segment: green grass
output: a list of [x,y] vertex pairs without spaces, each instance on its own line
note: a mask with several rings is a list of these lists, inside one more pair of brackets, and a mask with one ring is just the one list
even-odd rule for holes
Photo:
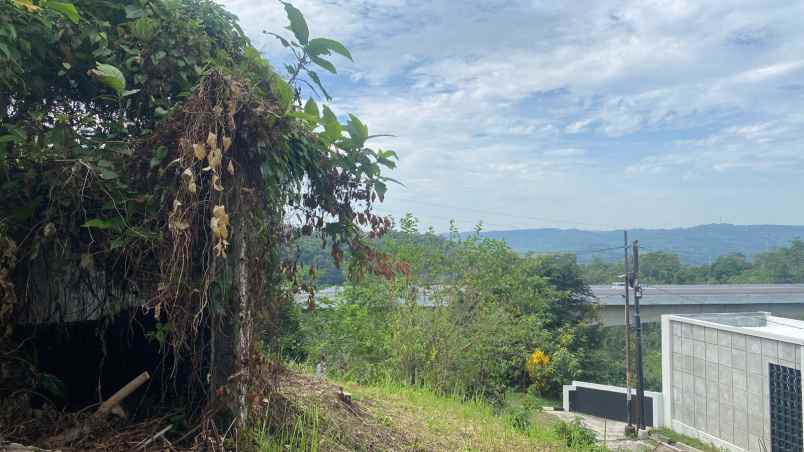
[[314,406],[294,418],[288,427],[272,432],[267,423],[268,416],[263,417],[251,430],[255,447],[259,452],[283,452],[291,450],[295,451],[316,452],[320,451],[320,435],[321,431],[319,407]]
[[693,437],[687,436],[667,428],[657,428],[649,430],[652,437],[658,436],[670,444],[675,443],[680,443],[685,444],[705,452],[722,452],[722,449]]
[[[426,387],[404,385],[390,379],[373,385],[364,385],[348,381],[322,380],[312,376],[307,366],[293,366],[283,378],[277,400],[291,405],[275,404],[274,398],[266,406],[265,417],[250,429],[253,449],[266,452],[293,451],[340,451],[387,450],[408,451],[469,451],[570,450],[601,451],[602,446],[574,441],[589,436],[581,429],[540,410],[540,406],[556,406],[558,401],[534,397],[526,393],[509,392],[503,406],[493,406],[480,397],[468,397],[461,393],[443,394]],[[351,395],[354,403],[350,405],[339,402],[335,396],[339,386]],[[291,419],[271,415],[277,413],[275,406],[290,407],[289,413],[295,413]]]
[[554,422],[541,422],[542,418],[535,418],[526,426],[512,422],[510,418],[479,398],[465,397],[461,394],[441,395],[427,388],[407,386],[390,381],[376,386],[364,386],[351,383],[343,383],[345,389],[353,394],[353,398],[364,405],[376,417],[388,424],[414,434],[424,450],[437,450],[488,451],[564,449],[560,438],[553,428]]

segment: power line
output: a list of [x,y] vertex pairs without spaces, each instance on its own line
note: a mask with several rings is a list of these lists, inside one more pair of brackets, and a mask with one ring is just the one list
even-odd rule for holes
[[596,249],[574,250],[568,250],[562,251],[558,250],[554,251],[550,251],[530,252],[533,254],[574,254],[576,255],[591,254],[610,251],[621,250],[625,248],[623,245],[613,247]]

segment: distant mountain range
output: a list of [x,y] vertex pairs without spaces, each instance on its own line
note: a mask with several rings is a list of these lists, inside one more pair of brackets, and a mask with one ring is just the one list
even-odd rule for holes
[[[795,238],[804,238],[804,226],[708,224],[686,228],[662,229],[639,229],[629,230],[629,240],[640,240],[641,252],[666,251],[677,254],[685,264],[698,265],[706,264],[719,256],[735,252],[741,252],[750,258],[755,254],[775,248],[786,246]],[[487,231],[481,234],[486,237],[503,240],[516,250],[522,252],[548,253],[553,252],[576,252],[579,262],[590,262],[596,255],[608,261],[623,259],[622,249],[603,251],[598,250],[621,246],[623,242],[623,231],[592,231],[572,229],[523,229],[525,230]]]

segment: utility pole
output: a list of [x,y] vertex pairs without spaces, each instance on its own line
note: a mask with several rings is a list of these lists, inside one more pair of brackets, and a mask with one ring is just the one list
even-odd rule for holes
[[626,434],[631,434],[635,432],[632,422],[631,377],[630,346],[631,348],[630,333],[630,311],[629,288],[630,280],[628,256],[628,236],[627,231],[624,231],[624,297],[625,343],[625,361],[626,383],[626,401],[627,419]]
[[642,291],[639,282],[639,243],[637,239],[633,244],[633,257],[634,261],[633,266],[634,270],[633,279],[634,291],[635,325],[636,355],[637,379],[638,424],[639,429],[645,429],[644,416],[644,382],[642,356],[642,338],[640,312],[640,300],[642,296]]

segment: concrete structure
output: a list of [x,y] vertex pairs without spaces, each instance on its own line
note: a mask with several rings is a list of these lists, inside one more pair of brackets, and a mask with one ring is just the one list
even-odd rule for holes
[[731,450],[771,451],[802,450],[802,416],[801,364],[804,359],[804,322],[772,316],[768,313],[662,315],[662,385],[665,396],[663,421],[672,429]]
[[[739,284],[735,285],[667,285],[643,286],[643,297],[641,303],[641,320],[647,323],[658,322],[663,314],[695,314],[729,312],[769,312],[774,315],[795,318],[804,317],[804,284]],[[605,326],[624,325],[622,287],[606,286],[592,286],[593,296],[599,307],[600,319]]]

